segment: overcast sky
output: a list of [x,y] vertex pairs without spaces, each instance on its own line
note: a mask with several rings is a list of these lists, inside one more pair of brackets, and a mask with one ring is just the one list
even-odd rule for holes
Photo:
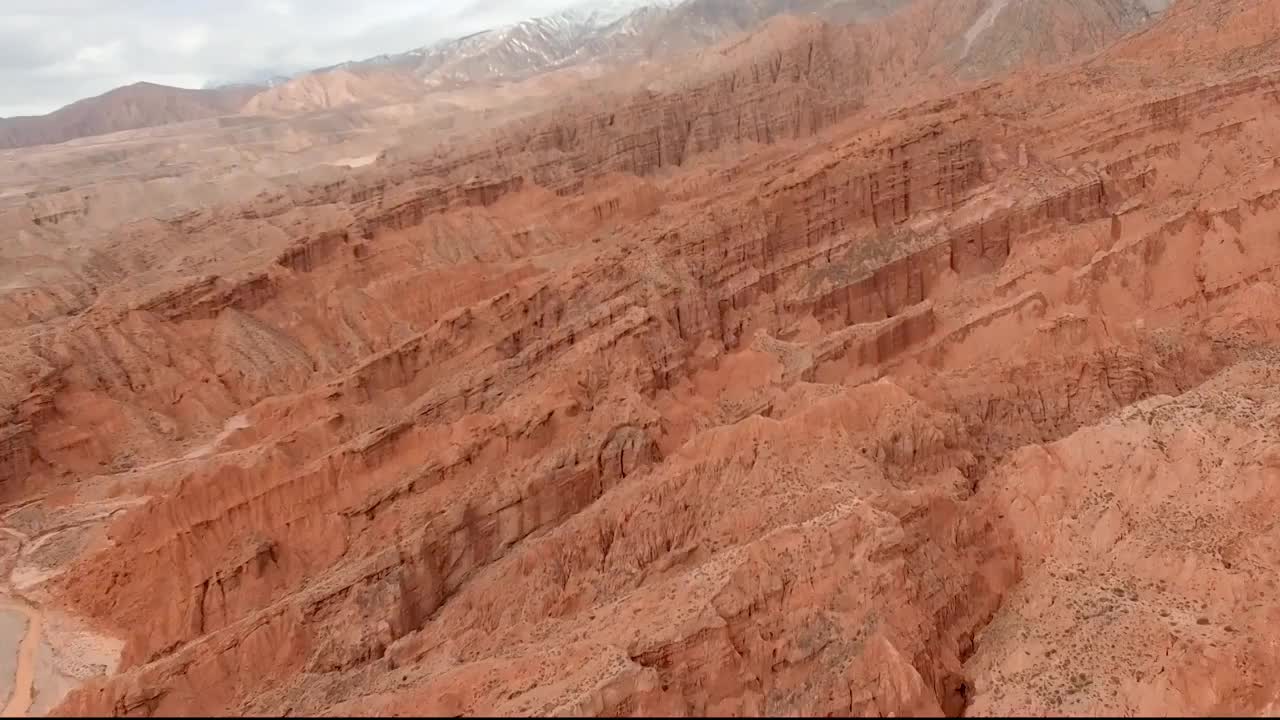
[[420,47],[433,41],[548,13],[576,3],[565,0],[0,0],[0,117],[47,113],[70,102],[138,81],[199,88],[206,83],[250,78],[265,71],[291,72]]

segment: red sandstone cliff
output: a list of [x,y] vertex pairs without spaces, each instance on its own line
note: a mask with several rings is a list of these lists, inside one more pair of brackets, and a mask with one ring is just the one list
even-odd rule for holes
[[[1158,25],[1081,64],[870,108],[855,100],[913,72],[892,62],[946,46],[855,43],[865,30],[794,24],[785,47],[698,85],[511,128],[506,140],[177,218],[122,226],[80,268],[95,289],[87,303],[53,289],[3,295],[1,523],[26,538],[13,554],[30,596],[125,637],[120,667],[68,694],[60,714],[934,714],[1269,713],[1276,707],[1274,511],[1280,440],[1276,435],[1280,181],[1276,92],[1280,61],[1254,40],[1280,37],[1271,3],[1187,0]],[[1238,46],[1210,36],[1185,46],[1201,74],[1125,71],[1210,18],[1241,34]]]

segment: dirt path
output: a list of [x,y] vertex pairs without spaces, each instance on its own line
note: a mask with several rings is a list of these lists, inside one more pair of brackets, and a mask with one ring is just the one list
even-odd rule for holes
[[228,419],[225,423],[223,429],[213,438],[183,455],[169,458],[139,467],[133,468],[124,472],[130,474],[136,474],[151,471],[189,461],[210,456],[223,441],[236,431],[251,426],[245,414],[241,413]]
[[43,631],[43,617],[39,612],[20,602],[5,598],[0,598],[0,607],[19,612],[27,618],[28,623],[25,635],[17,649],[13,695],[0,713],[0,717],[25,717],[30,709],[34,699],[35,662]]
[[242,413],[229,418],[225,423],[223,428],[218,435],[208,442],[186,454],[182,459],[187,460],[205,457],[213,453],[218,446],[232,434],[238,430],[251,427],[247,417]]
[[965,46],[963,54],[966,58],[974,42],[980,35],[993,27],[995,21],[1008,5],[1011,0],[991,0],[990,4],[969,29],[965,32]]
[[[89,516],[71,519],[69,524],[53,524],[34,536],[0,524],[0,533],[18,540],[17,561],[8,577],[0,577],[0,616],[11,618],[14,622],[0,623],[0,671],[6,674],[0,678],[0,718],[25,717],[44,714],[68,692],[87,678],[82,669],[99,665],[110,671],[118,663],[121,646],[115,639],[89,632],[73,624],[70,637],[66,617],[55,612],[48,616],[37,606],[26,601],[21,594],[22,588],[41,582],[59,571],[62,567],[44,568],[37,562],[30,568],[24,568],[22,559],[62,533],[74,530],[83,525],[104,522],[132,501],[116,501],[97,504],[106,512],[90,510]],[[72,653],[72,670],[65,670],[56,658],[50,659],[46,654],[54,649],[54,638]],[[26,621],[25,628],[20,625],[22,618]]]
[[358,157],[346,158],[326,163],[333,166],[344,167],[352,169],[363,167],[374,163],[377,159],[379,154],[375,153],[369,155]]

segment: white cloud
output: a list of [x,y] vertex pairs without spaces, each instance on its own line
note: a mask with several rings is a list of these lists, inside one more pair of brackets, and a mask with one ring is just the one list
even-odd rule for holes
[[141,80],[198,87],[208,82],[245,79],[271,72],[293,72],[386,53],[401,52],[448,37],[551,12],[576,3],[569,0],[301,0],[87,0],[0,0],[0,117],[47,112],[74,101]]
[[123,50],[123,42],[118,40],[106,44],[83,47],[76,52],[73,58],[74,66],[109,65],[119,61]]
[[270,0],[264,4],[264,9],[269,13],[285,17],[289,16],[293,14],[293,7],[291,3],[286,0]]
[[201,24],[182,29],[171,36],[169,43],[174,52],[183,56],[191,56],[203,49],[209,44],[210,32],[207,26]]

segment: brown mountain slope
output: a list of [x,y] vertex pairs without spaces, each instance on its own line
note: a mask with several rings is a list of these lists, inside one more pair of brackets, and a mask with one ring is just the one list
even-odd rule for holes
[[[811,136],[855,111],[873,105],[892,105],[957,86],[956,75],[987,77],[1016,59],[1019,64],[1048,64],[1096,49],[1151,20],[1138,0],[1022,0],[1008,5],[987,0],[957,0],[914,2],[875,21],[836,26],[809,15],[774,17],[757,30],[709,50],[675,57],[672,64],[654,72],[642,93],[610,93],[607,81],[590,86],[569,109],[540,114],[518,129],[507,129],[459,166],[455,143],[439,146],[440,159],[419,161],[420,172],[463,180],[490,165],[525,174],[542,186],[560,189],[563,183],[581,183],[581,176],[617,171],[647,175],[725,146],[743,142],[768,143]],[[699,0],[676,9],[718,13],[719,0]],[[831,8],[841,3],[760,3],[758,7]],[[1030,17],[1047,17],[1052,7],[1055,22],[1024,22]],[[984,15],[992,8],[1001,9],[988,28]]]
[[47,115],[7,118],[0,118],[0,149],[59,143],[74,139],[120,131],[234,114],[261,88],[239,86],[221,89],[199,90],[184,89],[148,83],[138,83],[109,91],[102,95],[78,101]]
[[639,61],[664,61],[679,53],[700,50],[739,33],[755,30],[769,19],[785,13],[804,14],[818,13],[847,22],[874,19],[905,3],[901,0],[689,0],[670,7],[646,6],[614,22],[600,23],[592,14],[574,11],[527,20],[505,27],[442,42],[407,53],[349,63],[303,75],[264,92],[249,103],[245,111],[280,115],[316,111],[358,104],[369,105],[411,102],[435,90],[448,90],[488,83],[510,83],[559,69],[596,64],[621,67]]
[[[263,94],[265,103],[306,111],[355,102],[379,102],[387,93],[383,88],[391,84],[404,89],[388,102],[404,102],[438,87],[454,88],[471,84],[513,80],[559,68],[593,64],[620,67],[642,62],[669,63],[682,54],[700,51],[736,35],[757,32],[778,15],[822,19],[839,25],[873,23],[910,5],[902,0],[690,0],[668,7],[645,7],[615,22],[597,27],[572,14],[540,18],[407,53],[320,71]],[[930,64],[949,74],[957,70],[967,78],[981,77],[1030,63],[1047,64],[1103,47],[1157,15],[1165,0],[995,0],[974,3],[964,2],[928,18],[917,18],[917,31],[931,40],[944,33],[947,46],[910,61],[913,73]],[[333,101],[315,87],[341,86]],[[403,84],[402,79],[409,72],[421,78],[421,84]],[[866,34],[852,33],[851,41],[866,42]],[[279,102],[286,94],[294,99]]]
[[[353,63],[302,75],[272,89],[238,86],[209,90],[186,90],[141,82],[72,104],[46,116],[0,119],[0,148],[56,143],[82,137],[238,113],[284,116],[359,105],[370,106],[414,102],[436,87],[454,88],[471,83],[519,79],[558,68],[590,63],[622,66],[638,61],[665,61],[678,54],[701,49],[739,33],[752,31],[780,14],[811,15],[840,23],[872,21],[890,14],[907,4],[900,0],[689,0],[669,8],[645,8],[612,24],[596,27],[562,16],[529,20],[504,29],[439,44],[413,53],[379,58],[377,62]],[[1074,0],[1067,4],[1041,0],[993,0],[972,11],[965,33],[951,39],[949,60],[962,63],[965,76],[980,77],[1028,62],[1050,62],[1102,46],[1149,19],[1164,0]],[[947,18],[964,17],[967,12],[951,9]]]
[[[939,77],[897,94],[922,54],[942,53],[983,7],[946,21],[953,0],[918,0],[857,44],[833,28],[801,22],[711,81],[631,99],[612,116],[599,106],[516,127],[503,145],[479,136],[419,164],[402,163],[110,232],[79,259],[94,301],[65,311],[58,282],[0,293],[0,587],[22,616],[0,628],[16,666],[34,671],[15,708],[64,715],[1274,715],[1280,707],[1280,423],[1280,139],[1277,1],[1185,0],[1160,23],[1089,60],[959,88]],[[1191,38],[1213,22],[1229,37]],[[1191,66],[1161,72],[1176,52]]]
[[1168,0],[1076,0],[1070,3],[1051,0],[992,0],[966,33],[959,51],[962,76],[974,77],[1031,65],[1045,65],[1105,48],[1123,34],[1139,29],[1169,6]]
[[358,105],[377,106],[420,100],[426,93],[426,88],[420,80],[408,72],[393,67],[367,70],[336,70],[302,75],[255,95],[242,107],[243,113],[283,116]]

